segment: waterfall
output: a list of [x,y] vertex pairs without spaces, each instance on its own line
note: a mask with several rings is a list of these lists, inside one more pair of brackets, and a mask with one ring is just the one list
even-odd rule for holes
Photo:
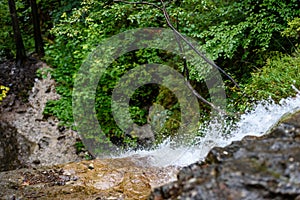
[[[202,130],[206,136],[195,138],[195,145],[174,148],[170,145],[170,141],[166,140],[155,149],[149,151],[145,150],[129,151],[117,157],[123,157],[134,156],[147,157],[150,164],[154,166],[158,166],[163,167],[172,165],[182,167],[204,159],[211,149],[216,146],[223,147],[228,145],[232,142],[241,140],[244,136],[261,136],[267,133],[280,119],[283,115],[300,110],[300,92],[295,97],[291,97],[283,99],[278,103],[276,103],[270,99],[262,101],[256,103],[251,110],[241,115],[239,121],[235,123],[224,125],[218,121],[213,120],[207,123],[204,128],[202,126]],[[221,134],[229,131],[229,134]]]

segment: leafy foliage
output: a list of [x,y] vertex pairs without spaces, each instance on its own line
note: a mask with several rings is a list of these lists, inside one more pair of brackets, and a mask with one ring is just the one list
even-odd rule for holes
[[291,21],[288,23],[288,28],[285,29],[282,33],[282,35],[292,38],[296,39],[299,43],[300,33],[300,18],[298,17],[295,18]]
[[229,107],[233,108],[233,111],[244,111],[247,109],[251,109],[253,102],[265,99],[271,99],[278,102],[283,98],[294,96],[300,88],[300,81],[299,77],[300,69],[299,67],[300,63],[300,56],[298,52],[291,55],[283,54],[278,52],[274,52],[273,55],[268,58],[264,67],[257,71],[253,73],[251,78],[248,83],[242,85],[242,91],[244,92],[238,91],[232,92],[230,97],[232,103],[229,104]]
[[[234,103],[235,110],[243,110],[248,106],[249,98],[240,98],[244,95],[251,96],[255,99],[271,97],[279,99],[291,94],[290,86],[291,82],[285,80],[291,77],[287,70],[298,72],[295,66],[299,66],[297,55],[293,56],[286,55],[295,51],[295,44],[299,38],[299,31],[297,27],[300,13],[298,0],[285,1],[281,0],[266,0],[258,1],[254,0],[224,1],[216,2],[212,0],[185,0],[181,1],[168,1],[166,7],[172,22],[183,34],[197,39],[210,58],[214,59],[218,64],[240,82],[245,92],[228,90],[228,95]],[[165,19],[160,11],[148,5],[140,5],[106,2],[91,0],[84,0],[63,4],[60,8],[53,11],[53,27],[49,34],[55,39],[48,42],[46,49],[46,60],[55,68],[52,75],[57,82],[57,92],[62,96],[61,100],[48,102],[44,113],[48,115],[56,115],[61,120],[70,125],[73,123],[71,101],[74,78],[78,69],[86,58],[89,52],[93,51],[104,39],[127,30],[144,27],[166,27]],[[106,135],[125,141],[127,136],[116,125],[111,113],[111,94],[119,78],[129,70],[139,65],[150,63],[160,63],[172,66],[182,73],[182,61],[175,56],[161,51],[150,49],[142,49],[125,55],[113,62],[99,82],[95,101],[98,120]],[[167,115],[173,119],[166,121],[164,132],[172,132],[179,126],[178,121],[180,117],[180,105],[165,88],[152,85],[139,88],[131,98],[130,111],[135,122],[141,125],[147,123],[148,110],[152,104],[157,103],[167,109]],[[195,68],[190,64],[190,77],[193,81],[193,86],[203,93],[203,96],[208,97],[207,90],[202,86],[201,77]],[[274,90],[271,88],[261,89],[271,83],[280,83],[281,89]],[[278,73],[287,68],[284,75]],[[298,80],[294,77],[296,87]],[[203,106],[205,111],[210,110]],[[157,1],[149,1],[157,4]]]
[[[45,114],[54,114],[64,121],[67,122],[72,120],[71,111],[71,107],[66,107],[66,105],[71,105],[71,98],[72,93],[73,77],[75,73],[88,53],[94,49],[105,37],[116,34],[127,26],[134,28],[138,27],[132,22],[136,20],[139,24],[142,17],[148,24],[149,10],[143,8],[140,14],[137,10],[132,10],[130,5],[120,5],[116,4],[110,5],[103,3],[91,1],[84,1],[81,8],[73,10],[69,17],[66,12],[62,14],[61,19],[54,29],[50,32],[55,35],[56,39],[54,44],[48,45],[47,50],[47,58],[56,68],[53,74],[58,83],[57,92],[67,98],[54,102],[48,102],[48,106],[45,110]],[[121,76],[130,69],[136,66],[147,63],[164,63],[162,57],[168,57],[165,52],[160,52],[156,50],[147,49],[141,50],[129,53],[116,60],[101,79],[97,90],[96,101],[97,116],[103,130],[109,137],[117,136],[122,140],[126,140],[124,133],[117,127],[111,113],[111,94],[117,82]],[[141,125],[146,123],[147,110],[155,99],[148,98],[156,95],[152,95],[158,93],[158,88],[157,86],[139,88],[131,101],[131,106],[130,110],[135,122]],[[67,110],[71,112],[64,112],[60,109],[63,105]],[[145,25],[143,26],[151,26],[149,24]],[[137,16],[138,12],[141,16]],[[127,19],[124,15],[128,15]]]
[[244,88],[246,93],[250,96],[251,95],[254,99],[259,100],[264,99],[271,98],[276,101],[278,101],[282,98],[287,98],[285,97],[293,96],[296,92],[292,86],[297,87],[295,88],[300,88],[300,81],[299,77],[300,71],[300,54],[296,53],[294,56],[284,55],[278,53],[268,59],[265,66],[260,70],[252,75],[251,84],[249,84]]
[[199,6],[195,6],[190,17],[186,19],[179,19],[182,23],[186,21],[193,24],[200,22],[204,22],[199,26],[186,26],[191,27],[187,32],[183,29],[186,34],[199,39],[205,49],[212,57],[220,65],[228,71],[238,80],[248,79],[251,72],[263,66],[269,51],[278,51],[286,53],[293,43],[281,36],[280,32],[286,28],[287,22],[300,15],[298,0],[287,1],[267,0],[260,1],[246,0],[244,1],[222,1],[224,4],[210,3],[204,10],[200,10],[201,14],[194,14],[199,10]]

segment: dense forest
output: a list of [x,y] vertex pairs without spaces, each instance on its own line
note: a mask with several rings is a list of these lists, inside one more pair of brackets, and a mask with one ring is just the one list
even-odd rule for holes
[[[300,88],[300,61],[299,48],[300,26],[300,5],[298,0],[207,0],[123,1],[107,1],[85,0],[62,1],[28,0],[0,0],[0,62],[16,58],[17,67],[23,68],[24,60],[38,57],[52,67],[50,73],[57,83],[56,90],[62,97],[58,100],[48,102],[44,112],[45,116],[57,116],[63,126],[75,128],[72,109],[72,94],[76,73],[91,52],[97,48],[106,39],[123,32],[137,28],[157,27],[170,28],[169,22],[175,27],[178,32],[196,40],[202,52],[235,81],[239,87],[224,75],[223,80],[225,84],[227,99],[226,112],[230,114],[242,113],[251,108],[255,101],[272,98],[275,102],[286,97],[295,95],[295,88]],[[121,56],[112,63],[99,81],[95,98],[95,107],[98,120],[105,135],[109,137],[115,144],[134,144],[135,137],[120,130],[114,120],[111,107],[112,93],[118,81],[129,70],[148,63],[157,63],[170,66],[187,78],[197,93],[210,102],[210,97],[203,77],[191,63],[186,63],[182,57],[160,49],[144,48],[127,53]],[[163,86],[155,84],[148,84],[137,89],[130,99],[130,113],[134,122],[139,125],[144,125],[151,122],[153,127],[156,120],[161,120],[159,131],[158,143],[175,132],[180,125],[181,112],[179,102],[169,89]],[[204,122],[213,108],[199,99],[199,110]],[[10,90],[7,85],[0,85],[0,103]],[[151,118],[150,108],[154,106],[156,112],[160,112],[162,119]],[[36,72],[41,79],[45,73],[42,69]]]

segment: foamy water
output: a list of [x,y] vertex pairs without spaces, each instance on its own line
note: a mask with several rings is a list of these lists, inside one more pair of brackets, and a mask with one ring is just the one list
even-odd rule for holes
[[[172,148],[169,141],[167,140],[154,150],[148,151],[144,150],[134,151],[130,151],[123,154],[119,157],[126,157],[136,155],[143,157],[148,157],[149,163],[154,166],[161,166],[161,167],[173,165],[178,166],[185,166],[198,161],[203,160],[211,149],[216,146],[223,147],[228,145],[233,141],[237,141],[246,136],[261,136],[267,132],[284,114],[295,112],[296,110],[300,110],[300,93],[298,93],[296,97],[283,99],[277,104],[270,100],[268,101],[262,101],[257,103],[252,110],[241,116],[239,121],[233,125],[222,126],[222,123],[215,121],[209,122],[202,130],[206,137],[195,138],[196,145],[187,147]],[[226,137],[222,136],[222,133],[227,131],[225,130],[230,130]]]

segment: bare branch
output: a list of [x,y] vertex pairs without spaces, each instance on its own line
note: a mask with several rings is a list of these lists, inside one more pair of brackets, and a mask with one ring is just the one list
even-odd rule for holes
[[[189,69],[188,69],[185,56],[183,56],[184,62],[184,70],[186,77],[187,80],[186,83],[188,87],[198,99],[210,106],[215,110],[222,114],[227,114],[226,112],[216,106],[212,103],[208,101],[199,94],[192,86],[189,81]],[[166,10],[163,0],[160,0],[163,6],[162,10],[164,13],[164,15],[169,27],[173,30],[176,39],[181,53],[183,53],[183,50],[179,37],[183,39],[186,39],[176,30],[178,29],[175,29],[170,20],[170,18]],[[199,52],[197,52],[197,48],[196,50],[193,45],[186,40],[184,40],[193,50],[207,62],[210,64],[204,55]],[[220,70],[218,66],[216,68]],[[223,73],[226,75],[227,75],[225,72]]]
[[[183,73],[186,77],[187,81],[189,81],[189,70],[187,66],[186,58],[183,54],[183,47],[182,47],[180,39],[177,33],[173,30],[175,37],[179,47],[180,52],[183,56],[183,61],[184,69]],[[167,12],[166,11],[166,9],[163,1],[161,0],[161,2],[163,6],[162,12],[163,11],[165,10],[166,15],[165,16],[167,22],[169,21],[170,23],[170,18]],[[178,30],[178,27],[177,28]]]
[[212,103],[208,101],[199,94],[192,86],[189,81],[187,81],[187,85],[189,89],[193,92],[194,95],[203,102],[207,104],[213,108],[215,110],[222,114],[227,115],[227,113],[223,110],[219,108]]
[[[211,61],[197,49],[180,33],[175,28],[170,21],[170,19],[165,7],[163,3],[163,8],[162,9],[166,20],[168,25],[174,32],[177,35],[191,48],[195,51],[197,55],[198,55],[206,61],[206,62],[220,71],[228,78],[239,88],[239,85],[234,81],[232,77],[227,74],[223,69],[218,66],[213,62]],[[162,4],[163,2],[163,0],[161,0]]]

